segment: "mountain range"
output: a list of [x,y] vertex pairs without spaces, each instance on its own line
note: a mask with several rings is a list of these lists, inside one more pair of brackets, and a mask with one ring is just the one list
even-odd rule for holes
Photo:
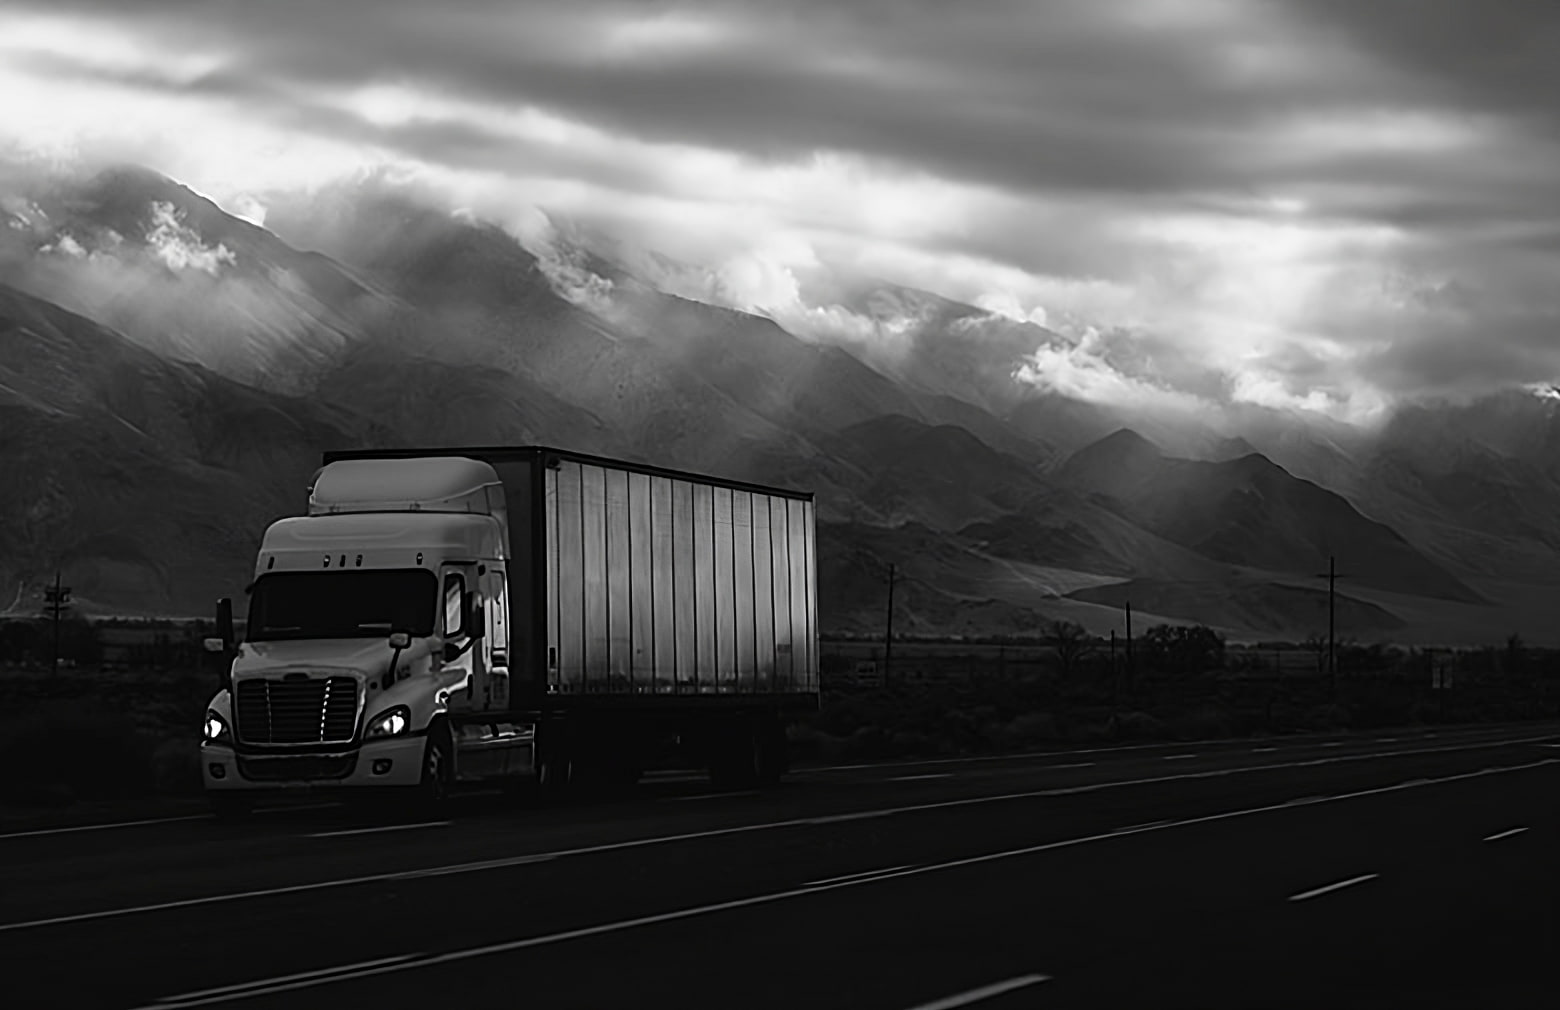
[[885,281],[844,285],[832,294],[841,310],[898,322],[896,347],[799,337],[772,319],[678,294],[620,246],[556,243],[538,251],[497,225],[383,185],[333,186],[272,210],[262,228],[150,169],[122,165],[92,174],[0,174],[0,466],[0,611],[35,609],[39,588],[60,568],[85,609],[101,613],[205,614],[216,595],[238,595],[265,523],[296,511],[322,449],[345,446],[544,443],[815,491],[818,503],[821,623],[827,633],[881,630],[890,564],[896,566],[896,629],[920,634],[1028,634],[1064,618],[1107,633],[1130,601],[1140,628],[1159,621],[1206,623],[1235,638],[1303,638],[1326,630],[1328,558],[1337,560],[1339,634],[1361,640],[1456,643],[1560,639],[1550,613],[1560,597],[1560,400],[1519,389],[1466,404],[1417,405],[1372,431],[1252,407],[1221,428],[1075,399],[1018,381],[1013,374],[1040,347],[1066,345],[1066,335]]

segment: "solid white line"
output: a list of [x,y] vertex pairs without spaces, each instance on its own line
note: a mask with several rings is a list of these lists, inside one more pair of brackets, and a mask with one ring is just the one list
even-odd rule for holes
[[316,833],[312,833],[307,837],[320,838],[348,836],[372,833],[407,830],[431,827],[447,826],[453,822],[447,820],[434,822],[423,822],[411,824],[398,824]]
[[[814,887],[808,887],[748,897],[561,932],[455,951],[373,968],[367,968],[314,979],[293,981],[262,988],[252,988],[233,998],[271,994],[351,979],[424,967],[563,942],[593,936],[817,894],[832,890],[977,864],[1119,838],[1132,834],[1217,821],[1286,809],[1285,803],[1201,816],[1143,828],[1079,837],[891,872]],[[1409,787],[1399,784],[1330,797],[1328,802],[1398,791]],[[153,1010],[202,1005],[215,999],[193,999],[180,1002],[169,1001],[139,1010]],[[1505,768],[1498,772],[1516,771],[1560,763],[1560,759],[1549,759]],[[1490,769],[1433,780],[1439,783],[1464,780],[1494,773]]]
[[690,796],[672,797],[665,798],[663,802],[684,802],[736,797],[741,797],[759,795],[759,790],[740,791],[700,794]]
[[200,814],[163,818],[157,818],[120,822],[42,829],[0,834],[0,840],[112,829],[212,819],[210,814]]
[[314,979],[336,974],[346,971],[398,963],[425,956],[425,954],[407,954],[398,956],[305,972],[274,978],[191,992],[161,999],[159,1003],[169,1003],[221,994],[231,994],[258,987],[302,979]]
[[1159,820],[1160,821],[1142,823],[1121,828],[1115,830],[1118,832],[1137,832],[1144,829],[1159,827],[1171,824],[1173,821],[1169,819]]
[[1276,747],[1260,747],[1258,748],[1252,748],[1250,752],[1255,753],[1274,752],[1280,749]]
[[1530,829],[1526,827],[1518,827],[1483,838],[1486,842],[1499,840],[1525,832]]
[[1058,765],[1044,766],[1044,770],[1049,770],[1072,769],[1088,767],[1094,767],[1096,762],[1081,762],[1079,763]]
[[1292,902],[1304,900],[1377,878],[1379,874],[1372,873],[1363,875],[1290,896],[1288,900]]
[[876,869],[809,882],[803,885],[807,887],[818,887],[848,881],[868,878],[909,868],[913,864],[904,864],[899,866]]
[[927,773],[925,774],[898,776],[887,780],[897,782],[937,779],[941,779],[953,777],[953,773]]
[[[1014,761],[1088,754],[1119,753],[1179,746],[1226,746],[1241,743],[1239,738],[1216,738],[1175,743],[1151,743],[1111,747],[1070,749],[1064,750],[907,761],[873,762],[829,766],[801,767],[791,770],[795,775],[825,772],[879,769],[960,763],[969,763],[1010,760]],[[1453,736],[1497,732],[1503,730],[1532,728],[1532,723],[1466,727],[1454,732]],[[1326,733],[1283,737],[1286,743],[1293,747],[1312,746],[1316,738]],[[1532,739],[1551,739],[1560,734],[1558,730]],[[1437,735],[1430,733],[1417,735],[1414,739]],[[1281,748],[1254,748],[1258,751],[1282,749]]]
[[1169,761],[1172,760],[1179,760],[1190,759],[1198,757],[1199,755],[1195,753],[1191,754],[1185,754],[1171,755],[1163,757],[1163,760]]
[[[1385,757],[1470,750],[1532,741],[1520,740],[1467,744],[1368,754],[1352,754],[1326,759],[1184,773],[924,803],[807,818],[799,818],[622,841],[474,863],[458,863],[418,870],[391,872],[202,897],[0,924],[1,932],[255,898],[425,876],[446,875],[523,865],[568,856],[591,854],[769,830],[838,823],[903,814],[1044,797],[1066,796],[1109,789],[1277,770],[1320,764],[1341,763]],[[1560,761],[1552,758],[1521,767],[1535,767]],[[1425,784],[1432,780],[1420,780],[1416,784]]]
[[1045,975],[1033,974],[1010,979],[916,1006],[910,1010],[954,1010],[992,997],[1047,981],[1051,978]]

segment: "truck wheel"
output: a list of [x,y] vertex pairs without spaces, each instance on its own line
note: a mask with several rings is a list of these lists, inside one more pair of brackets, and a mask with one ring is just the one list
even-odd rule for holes
[[756,735],[746,726],[724,727],[716,733],[711,741],[711,750],[709,760],[709,775],[712,786],[718,789],[751,787],[757,781],[758,767],[756,760]]
[[572,759],[560,749],[556,749],[544,755],[537,768],[537,781],[540,793],[545,798],[555,800],[566,794],[574,778],[574,765]]
[[424,755],[421,781],[418,787],[418,805],[429,810],[441,809],[449,798],[453,777],[453,754],[447,729],[441,724],[428,733]]

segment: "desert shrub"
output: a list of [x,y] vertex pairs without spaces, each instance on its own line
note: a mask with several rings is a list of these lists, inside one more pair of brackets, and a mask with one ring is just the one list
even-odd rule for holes
[[154,786],[152,738],[137,730],[133,717],[84,702],[55,700],[37,704],[24,713],[0,720],[0,797],[23,803],[67,803],[76,798],[109,798],[143,794]]
[[1167,720],[1171,735],[1175,739],[1183,741],[1226,738],[1238,735],[1235,714],[1229,710],[1210,706],[1202,706],[1174,715]]
[[1306,711],[1303,728],[1321,731],[1335,730],[1348,728],[1350,724],[1350,712],[1343,706],[1333,702],[1313,706]]
[[1015,717],[999,729],[998,738],[1005,749],[1024,749],[1051,743],[1061,738],[1055,716],[1049,712],[1026,712]]
[[153,781],[158,792],[172,794],[188,794],[199,793],[203,787],[199,742],[193,736],[186,738],[175,738],[167,739],[157,746],[152,755]]
[[1131,711],[1117,714],[1114,718],[1115,734],[1117,739],[1125,741],[1151,741],[1168,739],[1171,735],[1170,727],[1162,720],[1148,713],[1140,711]]

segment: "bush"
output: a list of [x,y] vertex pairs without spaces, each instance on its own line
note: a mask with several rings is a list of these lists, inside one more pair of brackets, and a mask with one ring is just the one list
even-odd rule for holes
[[1115,735],[1117,739],[1128,741],[1152,741],[1168,739],[1171,735],[1171,729],[1160,719],[1142,711],[1131,711],[1114,716]]
[[200,742],[193,737],[164,740],[155,750],[152,757],[154,783],[158,792],[172,794],[198,794],[204,789],[200,763]]
[[1051,712],[1028,712],[1017,716],[999,729],[998,737],[1002,745],[1008,749],[1024,749],[1054,742],[1061,738],[1055,717]]
[[77,702],[57,700],[38,704],[31,711],[0,721],[0,798],[26,803],[47,804],[68,803],[77,798],[100,799],[144,794],[155,785],[152,740],[139,732],[130,716]]
[[1236,735],[1236,720],[1233,713],[1225,709],[1205,706],[1187,712],[1181,713],[1168,720],[1172,738],[1183,741],[1228,738]]

